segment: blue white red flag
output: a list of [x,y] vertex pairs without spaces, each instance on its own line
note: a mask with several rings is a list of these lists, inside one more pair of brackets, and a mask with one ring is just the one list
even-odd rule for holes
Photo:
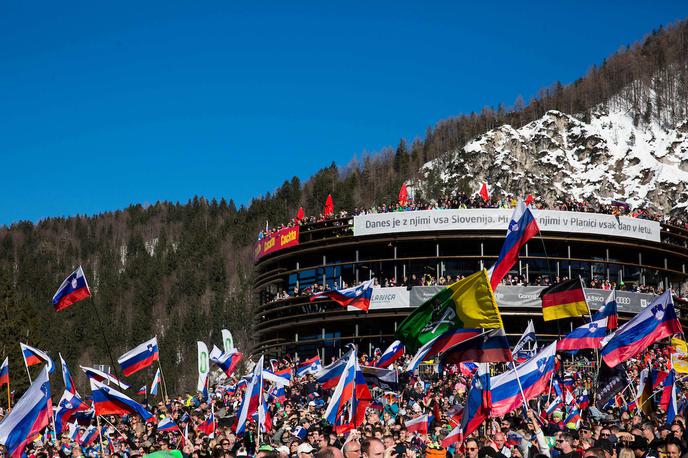
[[96,415],[123,415],[138,414],[146,421],[154,416],[140,404],[122,393],[92,378],[90,381],[92,393],[92,400]]
[[243,354],[234,349],[230,352],[224,352],[219,355],[215,355],[211,354],[210,360],[218,366],[226,375],[228,378],[232,375],[238,364],[243,358]]
[[564,419],[564,424],[568,427],[574,429],[578,429],[580,425],[581,419],[581,409],[577,406],[574,405],[570,410],[565,420]]
[[278,386],[284,387],[289,385],[291,381],[291,372],[278,371],[279,375],[275,372],[268,370],[263,370],[263,376],[264,380],[272,383]]
[[666,379],[670,376],[670,373],[666,371],[662,371],[657,369],[652,369],[650,372],[650,378],[652,385],[652,391],[654,391],[661,387],[667,386],[665,384]]
[[327,366],[321,368],[315,375],[317,382],[325,389],[331,389],[337,386],[339,380],[343,373],[349,358],[351,352],[347,352],[344,356],[337,360]]
[[159,368],[158,367],[155,374],[151,385],[150,392],[151,396],[154,397],[158,395],[158,392],[161,381],[161,373]]
[[446,332],[435,337],[419,348],[416,354],[409,362],[405,370],[409,373],[413,373],[418,367],[422,361],[427,360],[438,354],[448,350],[453,347],[468,340],[477,338],[484,334],[481,329],[465,328],[451,329]]
[[[666,409],[666,424],[671,425],[674,421],[675,417],[677,416],[679,411],[677,401],[677,390],[675,380],[674,383],[671,383],[671,388],[668,405]],[[675,379],[675,373],[674,376]]]
[[349,306],[357,308],[367,312],[369,308],[373,290],[374,278],[367,281],[360,284],[360,285],[340,290],[332,290],[326,291],[313,295],[309,301],[313,301],[317,299],[328,298],[343,306]]
[[501,281],[518,259],[520,249],[532,238],[540,232],[538,225],[530,209],[520,199],[516,206],[507,230],[507,234],[496,263],[489,269],[488,274],[493,291],[495,290]]
[[136,393],[137,395],[141,395],[146,396],[147,394],[147,385],[144,385],[138,389]]
[[484,333],[477,337],[466,340],[450,348],[440,355],[443,364],[456,364],[469,361],[482,363],[493,362],[508,362],[512,361],[512,356],[508,340],[503,328],[497,328]]
[[98,429],[94,425],[89,426],[79,440],[79,444],[83,447],[88,447],[93,444],[98,436]]
[[324,415],[328,422],[333,425],[335,430],[338,434],[346,432],[358,427],[365,418],[365,411],[372,399],[372,397],[363,375],[359,368],[356,356],[356,352],[352,350],[348,352],[345,366],[338,383],[333,393]]
[[70,439],[74,442],[78,442],[79,441],[80,431],[79,425],[76,423],[70,423],[68,426],[68,435]]
[[608,317],[606,317],[584,324],[575,329],[570,333],[557,342],[557,351],[589,349],[596,349],[600,348],[602,341],[606,337]]
[[555,368],[556,341],[546,347],[531,359],[511,370],[492,378],[491,384],[492,402],[491,417],[503,416],[516,409],[525,402],[522,398],[517,377],[520,381],[526,400],[534,398],[547,390]]
[[460,425],[459,425],[464,436],[468,436],[478,428],[489,415],[490,410],[492,407],[492,400],[491,383],[488,365],[484,363],[481,363],[477,372],[473,378],[472,382],[462,414]]
[[599,320],[606,317],[607,319],[607,329],[612,331],[618,328],[618,310],[616,298],[616,290],[611,290],[611,291],[603,306],[593,315],[593,321]]
[[127,377],[146,367],[150,366],[154,362],[159,360],[159,352],[158,348],[157,337],[155,337],[141,344],[127,352],[118,358],[118,362],[123,371],[123,375]]
[[50,398],[50,388],[48,371],[45,367],[13,408],[5,417],[0,424],[0,443],[7,448],[7,454],[12,458],[19,458],[23,455],[26,445],[49,424],[52,413],[52,404]]
[[79,411],[87,411],[91,408],[76,395],[68,391],[65,391],[62,396],[55,412],[55,424],[56,434],[58,435],[62,433],[65,425],[70,422]]
[[90,380],[94,380],[100,382],[106,382],[117,386],[125,390],[129,389],[131,386],[127,384],[114,376],[93,368],[82,366],[80,366],[82,370]]
[[662,382],[661,385],[660,407],[667,412],[673,395],[676,378],[674,369],[671,369],[666,376]]
[[9,368],[8,357],[6,357],[2,364],[2,366],[0,366],[0,387],[7,385],[9,386]]
[[19,344],[21,348],[25,364],[27,368],[36,365],[43,363],[46,363],[50,374],[54,373],[54,363],[52,359],[44,352],[38,349],[22,343]]
[[580,408],[582,410],[583,410],[589,407],[590,403],[589,396],[588,394],[582,394],[577,397],[576,402]]
[[91,295],[82,267],[80,266],[64,280],[52,298],[52,302],[56,311],[60,311],[68,307],[74,303],[84,299]]
[[532,342],[536,342],[536,336],[533,321],[529,319],[526,329],[517,343],[511,352],[515,355],[521,351],[527,343]]
[[178,425],[169,416],[165,416],[164,418],[160,420],[157,426],[157,431],[159,432],[180,431]]
[[560,409],[564,407],[564,403],[561,398],[560,396],[556,396],[550,403],[548,406],[545,410],[546,414],[550,417],[554,411],[558,409]]
[[385,351],[380,357],[374,366],[381,368],[386,368],[403,355],[405,351],[405,345],[398,340],[395,340]]
[[239,412],[236,428],[236,434],[239,435],[244,433],[246,428],[246,424],[253,414],[257,411],[263,397],[263,379],[262,375],[263,371],[263,357],[262,355],[255,366],[250,380],[245,391],[243,400]]
[[603,340],[601,355],[606,364],[610,367],[614,367],[620,363],[634,357],[658,340],[677,334],[683,334],[681,325],[676,315],[670,290],[667,290],[633,318],[624,324],[616,331]]
[[319,355],[316,356],[300,363],[296,370],[296,376],[301,377],[310,374],[315,374],[319,372],[322,368],[321,360]]
[[61,364],[63,382],[66,390],[73,394],[77,393],[76,392],[76,386],[69,370],[66,361],[62,357],[60,353],[59,356]]

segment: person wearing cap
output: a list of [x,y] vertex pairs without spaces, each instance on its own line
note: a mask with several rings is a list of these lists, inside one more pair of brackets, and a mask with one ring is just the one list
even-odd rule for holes
[[312,458],[314,449],[311,445],[310,443],[306,442],[301,444],[300,444],[297,449],[297,454],[298,458]]

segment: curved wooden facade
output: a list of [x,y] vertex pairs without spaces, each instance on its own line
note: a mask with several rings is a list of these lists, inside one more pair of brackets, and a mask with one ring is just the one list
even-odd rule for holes
[[[352,233],[352,218],[344,218],[300,227],[299,245],[269,254],[256,262],[254,284],[255,302],[253,322],[255,337],[254,351],[274,356],[298,353],[309,357],[317,351],[329,361],[329,356],[337,356],[345,343],[356,342],[365,351],[388,345],[396,327],[412,309],[408,308],[378,310],[367,313],[351,311],[329,301],[310,302],[308,296],[298,296],[275,300],[275,296],[281,291],[292,292],[295,286],[302,289],[314,283],[327,284],[343,281],[352,284],[371,278],[401,278],[429,274],[436,278],[442,275],[469,274],[494,263],[504,239],[504,231],[451,231],[400,233],[372,236],[354,237]],[[586,279],[595,278],[627,283],[669,287],[684,295],[688,284],[688,230],[662,224],[661,243],[619,237],[569,233],[548,233],[530,241],[512,272],[519,273],[533,283],[538,276],[581,276]],[[533,319],[539,337],[554,337],[570,330],[557,327],[556,323],[544,323],[538,310],[502,309],[507,335],[516,336],[521,334],[528,319]],[[576,322],[566,322],[566,327],[575,326]]]

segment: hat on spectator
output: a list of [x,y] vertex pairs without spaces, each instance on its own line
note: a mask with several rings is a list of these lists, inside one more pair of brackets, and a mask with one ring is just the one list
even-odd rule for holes
[[297,449],[297,453],[312,453],[313,449],[314,450],[312,446],[308,443],[303,443],[299,445]]

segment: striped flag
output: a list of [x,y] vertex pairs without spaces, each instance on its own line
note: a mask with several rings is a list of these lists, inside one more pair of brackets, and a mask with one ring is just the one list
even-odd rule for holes
[[577,317],[582,316],[588,313],[588,308],[580,277],[553,285],[543,290],[540,295],[542,301],[543,321],[550,321],[565,318]]

